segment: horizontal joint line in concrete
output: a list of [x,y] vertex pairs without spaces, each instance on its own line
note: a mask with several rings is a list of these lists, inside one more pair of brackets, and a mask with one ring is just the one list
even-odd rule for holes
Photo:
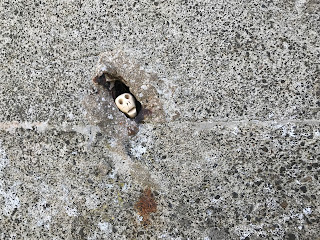
[[[81,133],[85,135],[89,135],[94,134],[101,131],[99,127],[94,125],[75,125],[71,124],[63,123],[59,125],[52,125],[47,122],[49,121],[41,122],[23,122],[14,121],[10,122],[0,122],[0,131],[7,131],[13,133],[17,129],[27,129],[42,132],[54,129],[59,131],[68,132],[76,132]],[[212,121],[209,120],[192,122],[188,121],[180,121],[168,122],[169,125],[173,125],[188,124],[192,125],[197,128],[203,129],[208,129],[215,126],[231,126],[229,127],[238,126],[249,126],[251,125],[265,127],[277,125],[297,124],[320,125],[320,120],[311,119],[301,120],[271,120],[267,121],[255,120],[244,120],[226,121],[228,120]],[[158,123],[147,123],[153,125],[163,125]]]

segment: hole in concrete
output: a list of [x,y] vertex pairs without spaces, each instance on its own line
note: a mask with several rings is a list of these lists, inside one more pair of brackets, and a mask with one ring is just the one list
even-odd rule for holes
[[[166,116],[163,107],[163,103],[159,96],[167,98],[172,89],[164,88],[165,83],[157,77],[155,73],[146,71],[140,64],[120,50],[108,52],[100,54],[98,62],[92,79],[96,86],[82,100],[85,110],[85,114],[88,120],[92,125],[96,125],[100,128],[102,132],[106,133],[110,136],[114,136],[118,140],[124,141],[129,136],[136,135],[139,130],[139,125],[145,123],[161,123],[166,121]],[[136,104],[136,109],[127,109],[131,115],[136,114],[134,118],[128,118],[123,112],[119,110],[119,106],[123,106],[134,97]],[[122,100],[122,105],[115,100],[120,93],[124,93],[123,97],[117,100]]]

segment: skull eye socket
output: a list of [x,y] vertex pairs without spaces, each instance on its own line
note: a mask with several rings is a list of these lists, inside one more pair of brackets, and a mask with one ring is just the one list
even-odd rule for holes
[[129,95],[127,93],[125,96],[126,99],[129,99]]
[[123,102],[121,98],[119,101],[120,104],[123,104]]

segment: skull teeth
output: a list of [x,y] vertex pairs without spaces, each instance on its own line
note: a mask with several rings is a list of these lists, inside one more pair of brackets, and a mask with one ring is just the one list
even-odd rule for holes
[[134,108],[132,108],[127,112],[130,113],[136,110],[135,106]]

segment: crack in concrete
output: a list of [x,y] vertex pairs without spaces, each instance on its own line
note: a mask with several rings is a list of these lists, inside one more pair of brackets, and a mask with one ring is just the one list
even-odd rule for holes
[[[100,127],[93,125],[77,125],[65,123],[58,125],[49,124],[48,121],[40,122],[23,122],[14,121],[10,122],[0,122],[0,131],[6,131],[12,133],[17,129],[23,129],[34,130],[39,132],[43,132],[51,130],[56,130],[64,132],[75,132],[90,136],[93,134],[95,135],[97,132],[101,132]],[[173,125],[180,125],[191,124],[194,128],[208,129],[214,126],[220,125],[223,126],[241,126],[245,125],[266,126],[272,126],[276,124],[284,125],[289,124],[299,124],[320,125],[320,120],[315,119],[295,120],[290,119],[282,120],[268,120],[264,121],[260,120],[242,120],[228,121],[220,120],[212,121],[208,120],[194,121],[173,121],[166,123],[147,123],[153,125],[166,125],[164,124]],[[109,125],[115,125],[114,123]]]

